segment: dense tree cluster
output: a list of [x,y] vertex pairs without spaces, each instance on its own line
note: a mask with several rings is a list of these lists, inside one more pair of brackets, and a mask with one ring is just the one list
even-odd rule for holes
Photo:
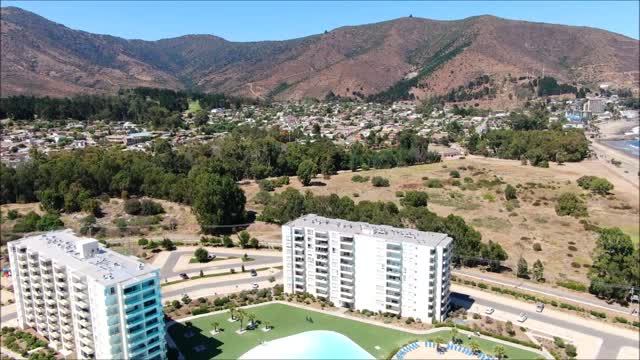
[[559,216],[566,216],[583,217],[588,215],[587,208],[585,203],[580,197],[575,194],[570,192],[566,192],[561,194],[557,200],[555,208],[556,214]]
[[120,91],[117,95],[83,95],[67,98],[36,97],[20,95],[0,99],[0,118],[8,117],[14,120],[32,120],[36,118],[50,121],[71,119],[78,120],[128,121],[143,124],[157,128],[177,128],[182,126],[180,114],[188,108],[189,101],[198,101],[203,109],[207,110],[213,108],[228,108],[250,101],[245,99],[233,98],[220,94],[207,94],[150,88],[134,88]]
[[565,162],[576,162],[584,159],[589,155],[588,142],[583,131],[578,129],[558,130],[542,130],[520,131],[508,129],[490,130],[481,136],[474,134],[467,139],[467,147],[471,153],[507,159],[525,159],[535,166],[548,166],[548,161]]
[[589,277],[591,281],[589,292],[605,298],[621,301],[626,301],[629,294],[629,288],[634,286],[637,290],[640,285],[640,268],[637,266],[640,260],[638,244],[634,244],[630,237],[618,228],[608,228],[600,230],[600,235],[595,248],[593,257],[594,261],[589,271]]
[[571,93],[576,94],[578,91],[576,87],[571,85],[565,84],[559,84],[555,78],[546,76],[538,80],[538,96],[558,95]]
[[334,194],[323,196],[314,195],[310,192],[303,194],[294,188],[287,188],[283,192],[268,196],[261,216],[264,221],[283,224],[305,214],[311,213],[331,218],[335,218],[401,227],[410,226],[422,231],[442,232],[451,236],[454,241],[454,256],[457,263],[463,263],[468,265],[485,264],[492,270],[499,270],[499,261],[507,260],[507,254],[499,244],[491,242],[485,244],[481,242],[481,234],[465,222],[463,218],[453,215],[441,217],[426,208],[426,197],[422,194],[416,193],[410,195],[411,201],[405,203],[404,207],[400,210],[395,203],[379,201],[362,201],[355,203],[351,198]]

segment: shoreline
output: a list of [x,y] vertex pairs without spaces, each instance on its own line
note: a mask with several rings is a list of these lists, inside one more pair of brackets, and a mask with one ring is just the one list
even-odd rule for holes
[[634,155],[619,148],[617,148],[607,143],[607,141],[624,141],[630,139],[617,139],[610,138],[606,139],[593,139],[592,143],[594,143],[606,148],[607,149],[622,157],[626,158],[628,161],[635,162],[640,162],[640,157]]

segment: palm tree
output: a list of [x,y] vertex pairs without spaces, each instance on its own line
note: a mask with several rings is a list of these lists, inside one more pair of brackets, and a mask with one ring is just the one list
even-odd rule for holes
[[250,313],[246,315],[249,321],[249,327],[253,327],[256,319],[256,315],[254,313]]
[[437,336],[439,337],[436,337],[434,341],[435,341],[437,345],[437,349],[439,352],[440,348],[440,345],[445,343],[445,341],[441,336]]
[[232,304],[232,305],[229,306],[228,309],[229,312],[232,320],[235,320],[237,313],[236,306]]
[[452,328],[450,332],[451,338],[451,342],[455,343],[458,335],[459,333],[457,328],[455,327],[453,328]]
[[265,321],[265,327],[268,331],[271,327],[271,322],[269,321]]
[[214,329],[214,332],[218,332],[218,329],[219,323],[215,321],[211,323],[213,324],[212,325]]
[[246,315],[246,314],[243,310],[239,309],[241,310],[237,310],[236,315],[237,318],[240,322],[240,330],[243,330],[243,321]]
[[500,345],[496,345],[494,348],[494,352],[495,356],[499,359],[503,359],[504,358],[506,354],[505,349],[504,347]]
[[478,342],[474,339],[469,344],[469,346],[473,352],[474,353],[478,353],[480,351],[480,347]]

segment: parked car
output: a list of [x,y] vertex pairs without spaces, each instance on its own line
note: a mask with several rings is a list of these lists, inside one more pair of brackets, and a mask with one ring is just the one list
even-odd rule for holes
[[189,279],[189,276],[185,273],[180,273],[179,276],[184,280]]
[[259,285],[257,283],[253,283],[252,285],[253,289],[255,289],[259,288]]
[[527,319],[528,318],[526,314],[521,312],[519,315],[519,317],[517,321],[521,323],[525,322]]
[[485,314],[490,315],[494,313],[495,309],[491,307],[489,307],[485,310]]
[[536,312],[541,313],[544,309],[544,304],[539,302],[536,305]]
[[209,253],[208,256],[208,260],[212,260],[216,258],[216,255],[214,254]]
[[255,269],[251,269],[250,272],[252,277],[256,277],[257,275],[257,271]]

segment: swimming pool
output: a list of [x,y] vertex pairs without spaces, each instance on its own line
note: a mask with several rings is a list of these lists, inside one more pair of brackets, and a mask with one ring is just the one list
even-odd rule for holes
[[374,357],[346,336],[332,331],[310,331],[274,340],[255,347],[241,356],[240,359],[355,359],[374,359]]

